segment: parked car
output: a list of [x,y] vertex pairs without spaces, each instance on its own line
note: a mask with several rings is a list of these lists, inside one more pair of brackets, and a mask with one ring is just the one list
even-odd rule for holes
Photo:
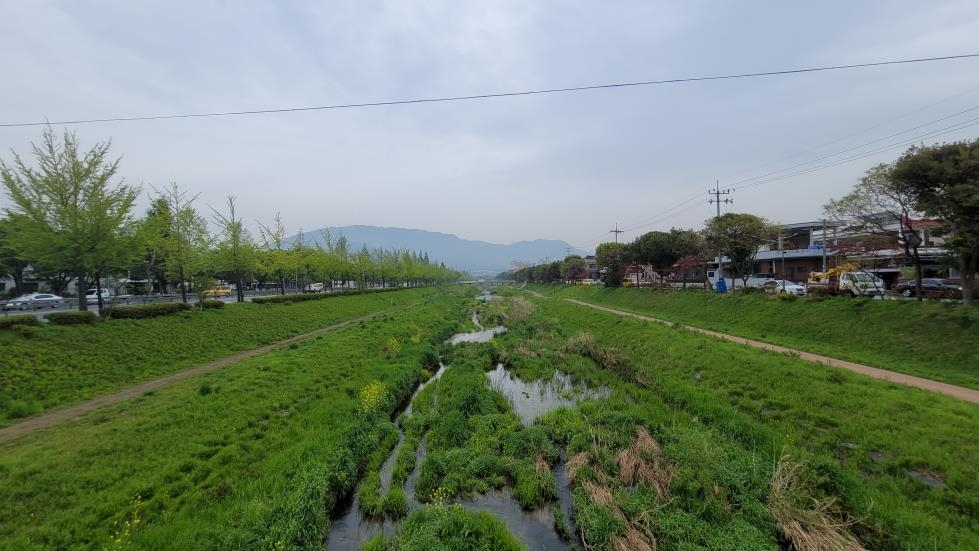
[[[955,298],[962,298],[962,286],[947,279],[929,278],[922,278],[922,288],[925,293],[935,293],[944,297]],[[900,283],[895,287],[895,291],[905,297],[917,296],[916,281],[911,280]]]
[[65,299],[60,296],[48,293],[30,293],[10,300],[4,306],[4,310],[16,309],[21,310],[25,310],[45,307],[56,308],[65,304]]
[[324,284],[320,282],[312,283],[305,286],[304,292],[311,293],[316,293],[324,291]]
[[89,304],[97,304],[99,300],[100,294],[103,302],[104,303],[111,301],[112,296],[108,288],[102,288],[101,290],[97,289],[88,289],[86,292],[86,302]]
[[805,296],[807,293],[806,287],[802,285],[786,280],[783,285],[782,280],[769,280],[761,287],[768,292],[772,293],[783,294],[781,293]]
[[232,295],[233,289],[229,286],[224,285],[220,285],[212,289],[205,290],[202,294],[203,297],[211,298],[228,297]]

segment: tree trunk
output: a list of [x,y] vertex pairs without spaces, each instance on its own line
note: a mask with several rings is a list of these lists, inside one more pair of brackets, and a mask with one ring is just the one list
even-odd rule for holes
[[280,295],[284,295],[286,294],[285,285],[285,277],[281,269],[278,273],[279,279]]
[[76,272],[78,295],[78,311],[87,311],[87,305],[85,293],[85,273],[84,269],[81,269]]
[[236,281],[236,285],[237,303],[244,303],[244,295],[243,276],[239,271],[235,272]]
[[102,290],[101,283],[101,278],[100,273],[97,273],[95,279],[95,288],[96,292],[97,300],[98,313],[101,314],[104,307],[104,302],[103,297],[101,291]]
[[184,270],[183,266],[180,266],[178,270],[178,276],[180,279],[180,287],[182,299],[183,304],[188,302]]

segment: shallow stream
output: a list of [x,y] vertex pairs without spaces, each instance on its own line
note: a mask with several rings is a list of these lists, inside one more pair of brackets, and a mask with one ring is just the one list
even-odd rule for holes
[[[525,382],[500,365],[487,374],[490,386],[505,396],[524,425],[531,425],[540,416],[559,407],[572,407],[581,401],[606,397],[610,393],[608,388],[591,389],[574,383],[568,375],[557,371],[550,380]],[[550,505],[535,511],[524,511],[507,491],[494,491],[489,493],[451,500],[472,511],[485,511],[504,522],[510,532],[531,550],[571,550],[573,545],[561,539],[555,529]],[[361,519],[355,490],[352,498],[334,517],[326,544],[328,549],[358,549],[364,542],[380,533],[386,538],[396,535],[400,521]],[[560,509],[566,524],[574,532],[571,516],[571,497],[562,459],[552,470],[557,484]],[[415,499],[415,490],[421,466],[427,454],[427,435],[420,440],[416,456],[416,466],[404,485],[410,510],[423,505]],[[487,342],[494,336],[505,331],[504,327],[483,328],[475,314],[472,323],[481,330],[453,335],[449,341],[453,344],[465,342]],[[400,431],[398,442],[380,469],[382,497],[390,489],[394,463],[406,436]],[[429,384],[437,384],[447,367],[441,364],[439,370],[427,381],[423,382],[413,394],[404,411],[404,415],[411,415],[411,402]],[[488,301],[495,296],[484,293],[479,299]]]

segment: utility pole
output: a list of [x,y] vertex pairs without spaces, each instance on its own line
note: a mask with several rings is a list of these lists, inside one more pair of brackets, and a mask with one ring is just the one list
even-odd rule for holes
[[[731,195],[732,189],[719,190],[719,181],[716,180],[714,190],[708,189],[707,192],[711,197],[707,203],[716,204],[716,217],[719,218],[721,214],[721,203],[729,204],[733,204],[733,199],[726,197],[721,200],[721,196]],[[719,249],[717,259],[717,273],[719,278],[723,279],[722,253]],[[734,281],[732,277],[732,291],[734,287]]]
[[827,262],[826,239],[827,227],[825,218],[822,221],[822,270],[824,273],[827,269]]
[[619,230],[616,223],[616,227],[608,232],[610,233],[614,233],[615,235],[615,242],[617,245],[617,242],[618,234],[623,233],[624,233],[624,230]]

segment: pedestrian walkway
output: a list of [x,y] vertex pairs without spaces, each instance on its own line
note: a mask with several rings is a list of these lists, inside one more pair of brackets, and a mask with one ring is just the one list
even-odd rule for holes
[[145,393],[186,378],[214,371],[285,346],[294,342],[337,331],[346,327],[377,316],[389,313],[393,310],[386,310],[365,315],[254,349],[241,352],[191,368],[169,374],[165,376],[107,394],[63,408],[57,409],[18,421],[6,427],[0,429],[0,444],[45,428],[69,421],[102,407],[139,397]]
[[681,327],[691,331],[765,350],[796,355],[805,360],[848,370],[875,378],[889,381],[943,394],[974,403],[979,404],[979,390],[967,388],[909,375],[886,370],[780,346],[755,340],[678,323],[594,304],[575,299],[565,299],[567,302],[605,312],[668,325]]

